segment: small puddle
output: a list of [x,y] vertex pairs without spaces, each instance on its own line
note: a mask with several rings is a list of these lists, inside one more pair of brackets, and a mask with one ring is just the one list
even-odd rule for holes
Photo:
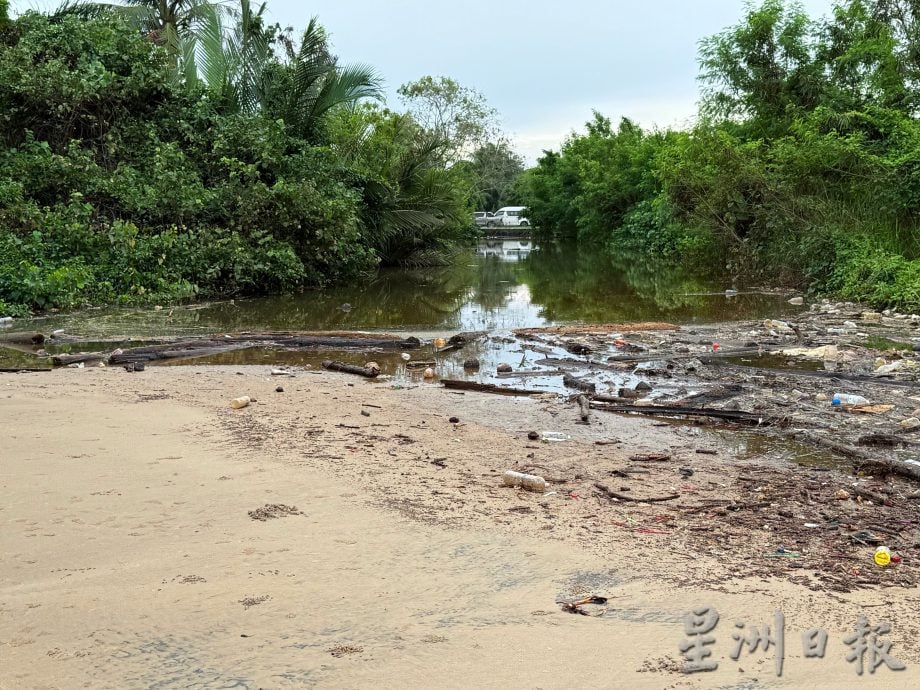
[[788,437],[778,436],[768,433],[721,429],[708,430],[728,445],[731,453],[740,460],[779,464],[791,462],[804,467],[832,470],[851,471],[852,461],[836,456],[829,450],[812,446]]

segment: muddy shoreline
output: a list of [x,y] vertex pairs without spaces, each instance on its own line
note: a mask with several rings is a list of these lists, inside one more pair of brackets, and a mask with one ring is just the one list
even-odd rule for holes
[[[916,325],[887,315],[854,332],[833,333],[852,313],[806,312],[782,334],[760,322],[645,330],[620,329],[491,336],[441,356],[446,360],[512,350],[517,364],[509,377],[486,371],[469,379],[534,389],[532,396],[510,398],[472,391],[451,391],[411,370],[367,378],[301,366],[238,365],[154,366],[130,373],[115,365],[0,375],[0,410],[9,430],[3,480],[3,604],[0,608],[0,648],[13,665],[12,687],[73,687],[115,678],[121,688],[162,682],[164,658],[150,644],[173,650],[174,681],[195,679],[195,667],[215,670],[200,688],[238,682],[238,687],[398,687],[462,670],[472,685],[568,687],[573,678],[557,669],[561,643],[567,660],[604,677],[596,636],[618,643],[633,687],[715,687],[754,679],[720,648],[721,670],[705,676],[680,674],[681,616],[692,607],[713,604],[727,616],[769,619],[780,606],[792,627],[821,623],[842,640],[858,611],[892,620],[894,649],[908,666],[905,681],[920,668],[916,582],[920,552],[920,483],[879,469],[879,462],[910,460],[914,435],[900,424],[912,410],[916,374],[903,363],[882,381],[851,379],[877,376],[877,360],[912,362],[913,350],[869,346],[915,338]],[[647,416],[606,412],[600,400],[583,424],[574,390],[536,388],[544,381],[561,382],[562,368],[538,364],[540,358],[564,359],[567,370],[596,384],[601,397],[639,388],[649,406],[689,404],[694,413]],[[825,399],[833,386],[894,408],[866,412],[835,408]],[[768,340],[769,363],[710,364],[719,351],[752,350],[751,342]],[[599,618],[566,614],[556,602],[587,595],[611,597]],[[775,686],[798,687],[811,672],[800,650],[788,651],[786,679],[759,674]],[[501,474],[508,469],[538,474],[549,483],[543,494],[503,486]],[[784,419],[774,427],[730,424],[705,415],[707,408]],[[822,667],[829,688],[858,678],[837,651]],[[807,432],[870,456],[850,457],[801,439]],[[501,654],[509,645],[528,660],[527,670],[511,672]],[[888,546],[901,562],[882,568],[872,561],[877,544]],[[794,353],[828,346],[838,348],[834,362]],[[412,358],[434,355],[440,374],[454,372],[426,342]],[[885,668],[859,685],[891,687]],[[860,437],[897,438],[896,445],[859,445]],[[359,349],[346,354],[361,366],[378,353]],[[230,409],[229,400],[245,394],[255,401],[241,410]],[[486,652],[478,641],[499,633],[505,638]],[[309,646],[293,654],[283,640],[292,636]],[[125,588],[114,606],[103,592],[113,586]],[[243,644],[249,668],[232,673]],[[193,609],[205,628],[186,617]],[[840,374],[836,379],[801,372]]]

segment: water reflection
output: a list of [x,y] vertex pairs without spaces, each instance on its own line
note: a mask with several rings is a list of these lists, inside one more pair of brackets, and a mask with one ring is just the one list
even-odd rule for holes
[[382,330],[424,333],[506,329],[539,326],[554,322],[581,321],[595,322],[661,320],[687,323],[777,316],[792,309],[777,295],[741,294],[729,299],[725,295],[726,281],[700,279],[677,267],[660,265],[650,256],[613,257],[603,249],[580,249],[565,244],[536,247],[528,237],[483,240],[477,248],[451,266],[420,270],[382,270],[366,280],[328,290],[278,297],[236,300],[161,309],[100,309],[15,324],[14,328],[49,330],[59,328],[85,336],[132,336],[262,330]]

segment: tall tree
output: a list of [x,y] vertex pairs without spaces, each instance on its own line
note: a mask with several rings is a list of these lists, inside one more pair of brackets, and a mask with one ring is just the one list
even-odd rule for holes
[[811,109],[819,103],[823,82],[821,71],[814,59],[812,24],[800,5],[793,3],[787,5],[783,0],[766,0],[760,7],[750,9],[741,23],[701,42],[701,79],[704,87],[703,114],[722,119],[747,118],[757,134],[770,135],[785,131],[796,109]]
[[506,139],[502,138],[494,142],[489,142],[480,147],[473,153],[470,168],[475,177],[479,199],[479,207],[493,210],[511,202],[518,176],[524,171],[523,159],[513,149]]
[[400,86],[398,92],[414,119],[427,130],[446,142],[445,154],[448,164],[469,156],[479,147],[494,137],[497,131],[497,111],[489,106],[484,96],[476,90],[463,86],[452,78],[425,76],[418,80]]

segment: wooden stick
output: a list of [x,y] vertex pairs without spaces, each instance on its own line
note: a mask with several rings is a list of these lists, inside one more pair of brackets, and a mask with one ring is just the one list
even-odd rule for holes
[[637,498],[628,496],[612,491],[606,486],[600,483],[595,483],[594,486],[611,499],[617,499],[622,501],[642,503],[652,503],[663,502],[677,499],[681,496],[677,494],[659,497]]
[[514,396],[527,396],[537,394],[542,391],[539,391],[499,386],[492,384],[486,384],[470,381],[446,379],[440,379],[445,388],[454,389],[465,390]]

